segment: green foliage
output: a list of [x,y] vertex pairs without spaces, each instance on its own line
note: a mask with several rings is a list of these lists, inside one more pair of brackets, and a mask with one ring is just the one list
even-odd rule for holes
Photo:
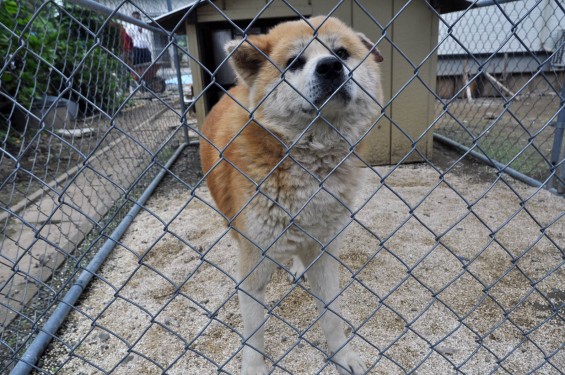
[[[3,63],[8,65],[6,71],[1,75],[0,86],[2,92],[14,98],[24,107],[29,107],[33,99],[46,91],[48,83],[47,75],[38,73],[46,70],[48,66],[41,60],[52,61],[55,53],[54,49],[47,46],[42,47],[56,38],[55,31],[46,18],[38,17],[33,20],[33,27],[29,27],[34,13],[34,5],[28,1],[4,0],[0,4],[0,26],[3,30],[0,34],[0,50],[4,54]],[[0,104],[0,110],[8,104],[3,97]]]
[[121,100],[119,87],[124,87],[127,74],[124,68],[111,54],[120,55],[119,25],[92,11],[65,3],[62,8],[53,3],[46,3],[41,7],[30,0],[0,0],[0,49],[3,58],[1,66],[8,66],[0,76],[0,111],[6,115],[14,105],[12,98],[23,107],[29,109],[35,100],[46,94],[58,95],[78,101],[83,112],[89,113],[94,105],[109,113],[114,112]]
[[[98,14],[73,5],[65,5],[65,14],[61,15],[59,22],[61,30],[68,30],[69,33],[64,40],[60,40],[57,50],[57,56],[66,56],[56,65],[66,77],[71,77],[72,87],[75,91],[80,93],[79,97],[70,97],[77,101],[89,102],[109,113],[113,113],[121,102],[122,97],[119,89],[124,87],[128,76],[125,68],[111,53],[117,56],[121,54],[119,31],[119,25],[112,21],[108,22],[105,17]],[[56,83],[61,91],[67,84],[59,79]],[[90,105],[84,104],[82,108],[87,112]]]

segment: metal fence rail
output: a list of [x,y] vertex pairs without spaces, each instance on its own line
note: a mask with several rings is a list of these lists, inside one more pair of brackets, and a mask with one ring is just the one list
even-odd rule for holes
[[[248,345],[238,307],[238,291],[244,288],[236,272],[237,245],[229,233],[240,230],[215,207],[199,164],[196,145],[205,141],[196,122],[206,104],[217,100],[230,87],[227,57],[211,58],[223,47],[214,43],[267,31],[275,19],[306,19],[303,11],[316,8],[316,0],[212,1],[181,2],[1,0],[0,5],[0,187],[0,371],[18,374],[162,373],[177,374],[240,373],[242,350]],[[342,0],[319,3],[324,17],[350,15],[354,24],[371,23],[374,47],[382,49],[393,67],[372,130],[388,129],[388,166],[375,166],[355,148],[362,141],[375,148],[369,130],[351,142],[348,157],[360,159],[363,181],[355,201],[346,205],[349,220],[321,248],[329,247],[338,236],[343,237],[342,254],[334,259],[339,264],[341,316],[351,345],[358,352],[369,373],[563,374],[565,367],[565,202],[559,194],[565,190],[564,128],[565,118],[565,7],[560,1],[476,1],[474,6],[454,12],[452,2]],[[311,280],[289,276],[289,265],[276,262],[266,246],[256,243],[266,260],[279,266],[265,294],[266,358],[269,371],[276,374],[334,374],[338,372],[320,329]],[[414,57],[409,38],[398,38],[411,18],[425,13],[433,20],[432,41],[420,57]],[[416,134],[404,125],[410,103],[418,100],[434,104]],[[151,60],[137,65],[132,49],[136,33],[148,35]],[[302,167],[308,179],[317,177],[292,157],[293,143],[283,159]],[[311,102],[317,112],[304,134],[319,120],[338,131]],[[422,146],[431,137],[458,149],[456,154],[438,144]],[[175,21],[160,16],[178,7],[184,7]],[[208,32],[215,37],[183,35],[187,30]],[[437,73],[428,81],[423,71],[437,65]],[[257,181],[257,195],[274,201]],[[327,191],[327,178],[321,178],[316,193]],[[249,19],[229,19],[251,9]],[[255,108],[245,108],[251,120],[257,121]],[[288,84],[283,66],[280,84]],[[317,29],[308,44],[318,43]],[[220,160],[232,163],[222,151]],[[240,211],[253,206],[251,198]]]

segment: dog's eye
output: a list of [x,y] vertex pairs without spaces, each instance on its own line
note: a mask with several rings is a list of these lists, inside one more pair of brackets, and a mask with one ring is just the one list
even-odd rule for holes
[[304,57],[300,56],[299,57],[295,56],[289,58],[286,63],[286,66],[288,70],[293,71],[302,68],[305,64],[306,61]]
[[342,47],[333,51],[336,55],[338,57],[342,60],[344,60],[348,59],[349,55],[348,51],[344,48]]

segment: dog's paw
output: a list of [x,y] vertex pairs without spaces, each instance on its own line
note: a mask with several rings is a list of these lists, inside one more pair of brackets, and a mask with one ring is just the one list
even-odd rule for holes
[[244,348],[241,369],[241,375],[265,375],[268,373],[268,369],[265,363],[263,356],[257,352],[249,348]]
[[252,363],[243,363],[241,369],[241,375],[264,375],[268,374],[268,369],[266,365],[262,359],[261,361]]
[[305,267],[299,257],[293,255],[292,260],[292,264],[289,270],[290,272],[288,275],[288,279],[290,283],[293,283],[298,282],[298,278],[302,275],[301,279],[303,280],[301,281],[306,281]]
[[336,365],[337,370],[340,375],[360,375],[365,374],[367,370],[365,364],[356,352],[351,350],[347,350],[344,348],[334,356],[332,360]]

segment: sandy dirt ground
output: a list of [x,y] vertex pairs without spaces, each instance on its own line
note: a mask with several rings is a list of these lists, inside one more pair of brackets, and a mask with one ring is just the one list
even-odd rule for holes
[[[564,255],[565,241],[565,200],[505,177],[498,179],[487,167],[472,163],[459,163],[442,178],[441,171],[425,164],[363,169],[364,182],[356,203],[356,214],[345,234],[340,275],[343,292],[341,297],[348,334],[373,374],[402,374],[416,369],[417,374],[451,374],[522,373],[557,374],[565,369],[564,325],[565,279]],[[51,345],[41,363],[43,371],[64,374],[97,374],[111,372],[118,374],[238,374],[241,358],[241,321],[235,289],[236,243],[227,232],[222,217],[216,213],[205,185],[193,191],[169,178],[137,217]],[[267,360],[275,374],[338,374],[334,366],[326,360],[326,346],[318,325],[313,299],[308,292],[308,281],[290,282],[283,270],[278,270],[269,286],[266,299],[270,309],[266,332]],[[194,152],[180,159],[181,167],[196,163]],[[450,162],[436,163],[438,167],[447,171]]]

